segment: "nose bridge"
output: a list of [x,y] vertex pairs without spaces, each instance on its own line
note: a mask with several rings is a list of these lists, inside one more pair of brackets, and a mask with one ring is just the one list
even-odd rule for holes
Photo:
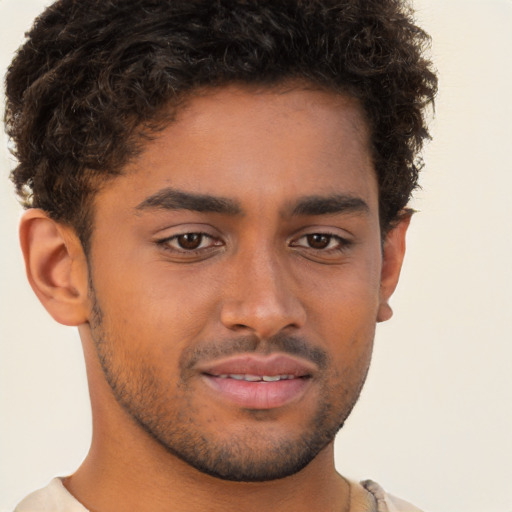
[[222,321],[225,326],[231,329],[246,329],[256,334],[261,338],[267,338],[276,334],[286,327],[301,327],[305,320],[305,311],[298,297],[293,277],[288,266],[282,261],[286,256],[273,248],[271,242],[240,250],[232,262],[232,273],[229,285],[225,291],[222,309]]

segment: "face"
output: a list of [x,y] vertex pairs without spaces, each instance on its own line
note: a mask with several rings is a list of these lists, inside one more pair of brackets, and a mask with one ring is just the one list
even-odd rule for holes
[[174,123],[156,137],[122,175],[97,194],[95,205],[95,224],[89,256],[92,308],[89,335],[116,400],[143,430],[170,452],[199,470],[224,479],[254,481],[281,478],[300,470],[331,442],[356,402],[368,369],[379,303],[382,250],[379,225],[377,184],[370,156],[367,130],[357,102],[337,95],[313,90],[258,91],[229,86],[191,99]]

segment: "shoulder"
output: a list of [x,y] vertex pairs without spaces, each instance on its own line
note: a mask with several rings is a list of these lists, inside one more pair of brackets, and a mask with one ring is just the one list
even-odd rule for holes
[[65,488],[60,478],[55,478],[45,487],[30,494],[18,504],[14,512],[87,512],[87,509],[80,504]]
[[359,484],[374,497],[376,502],[377,508],[376,512],[422,512],[420,509],[410,503],[385,492],[380,485],[370,480],[365,480]]

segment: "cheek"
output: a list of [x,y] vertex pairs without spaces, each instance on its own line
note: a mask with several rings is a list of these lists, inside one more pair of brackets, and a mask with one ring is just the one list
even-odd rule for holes
[[342,379],[347,379],[355,383],[365,376],[371,357],[379,302],[380,274],[380,267],[372,261],[359,260],[336,270],[330,278],[324,280],[322,287],[311,287],[312,292],[309,296],[308,319],[320,342],[325,344],[332,357],[334,366],[339,372]]
[[131,361],[144,361],[155,369],[160,367],[164,372],[176,371],[180,354],[192,343],[208,335],[208,327],[215,317],[217,308],[216,302],[218,295],[215,283],[210,283],[207,275],[189,271],[175,271],[161,261],[137,265],[136,269],[130,268],[127,262],[122,262],[117,265],[109,264],[103,259],[103,266],[96,269],[93,276],[98,303],[103,313],[104,328],[109,338],[115,339],[117,356],[127,364]]
[[358,262],[353,264],[348,264],[335,269],[327,276],[317,277],[309,281],[309,286],[305,295],[306,302],[309,306],[309,319],[315,323],[322,324],[347,336],[348,332],[367,329],[374,330],[379,301],[380,279],[380,268],[371,262],[367,265]]

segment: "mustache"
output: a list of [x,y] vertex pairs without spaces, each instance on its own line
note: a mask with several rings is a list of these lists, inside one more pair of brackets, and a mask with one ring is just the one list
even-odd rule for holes
[[251,354],[269,355],[275,353],[282,353],[303,358],[313,363],[321,370],[325,369],[328,365],[329,357],[325,350],[310,343],[305,338],[280,333],[263,341],[256,336],[246,336],[211,342],[206,342],[198,346],[192,347],[184,351],[180,359],[180,369],[189,370],[198,364],[222,358],[244,354]]

